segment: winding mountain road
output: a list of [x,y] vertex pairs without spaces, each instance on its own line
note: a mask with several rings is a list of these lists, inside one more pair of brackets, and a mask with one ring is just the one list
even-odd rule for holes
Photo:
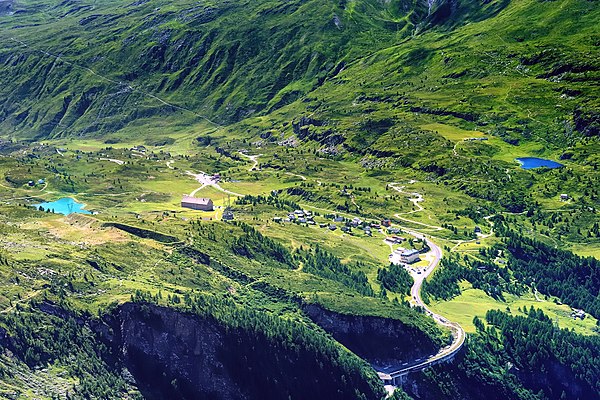
[[307,179],[306,176],[299,174],[288,172],[287,172],[284,174],[291,176],[297,177],[304,181],[308,180]]
[[[419,203],[424,200],[423,196],[419,193],[415,192],[408,192],[404,191],[405,185],[399,186],[399,183],[392,182],[387,185],[401,194],[407,194],[413,196],[407,200],[411,201],[417,209],[409,212],[395,214],[398,215],[406,215],[422,211],[425,209]],[[416,183],[416,181],[412,180],[408,183],[411,184]]]
[[493,222],[490,221],[491,218],[495,216],[495,214],[484,217],[484,219],[490,226],[490,232],[487,234],[478,234],[477,238],[469,240],[459,240],[456,245],[452,247],[450,251],[454,251],[460,246],[463,244],[468,243],[476,242],[482,239],[485,239],[490,237],[493,236],[494,232],[494,227]]
[[[433,272],[439,264],[443,256],[442,250],[437,244],[433,242],[431,236],[404,226],[395,224],[405,232],[418,239],[425,240],[430,249],[427,254],[431,260],[425,270],[408,269],[414,280],[411,290],[411,302],[413,306],[420,307],[440,325],[450,329],[453,339],[451,343],[436,353],[401,365],[390,365],[382,368],[376,367],[376,371],[391,394],[395,387],[401,383],[402,377],[412,372],[421,370],[442,362],[451,360],[461,349],[465,341],[466,335],[464,329],[457,323],[449,321],[442,316],[429,309],[422,299],[420,294],[423,283]],[[405,187],[398,183],[390,183],[389,186],[400,193],[410,195],[410,200],[416,208],[409,212],[394,214],[397,219],[426,227],[436,231],[444,228],[438,226],[429,225],[402,217],[402,216],[425,211],[424,207],[419,204],[424,201],[424,196],[420,193],[404,191]],[[204,173],[195,174],[190,171],[185,172],[202,184],[201,188],[195,190],[191,195],[195,195],[203,187],[210,186],[227,193],[240,196],[239,194],[227,191],[220,187],[212,177]],[[300,204],[301,207],[339,214],[351,218],[356,217],[348,213],[338,212],[304,204]],[[254,170],[258,164],[257,158],[262,155],[250,156],[240,152],[246,158],[252,161],[254,165],[248,171]],[[409,181],[409,185],[417,181]],[[491,224],[488,218],[485,219]]]
[[[398,192],[404,194],[412,196],[408,199],[416,208],[411,211],[400,213],[394,214],[394,217],[400,220],[414,224],[423,226],[430,229],[438,231],[443,230],[443,228],[439,226],[431,225],[421,222],[409,219],[403,216],[425,211],[425,208],[418,203],[424,201],[424,197],[422,194],[415,192],[408,192],[404,191],[406,186],[402,185],[401,187],[399,183],[392,182],[387,185]],[[418,182],[416,181],[412,180],[407,183],[412,184]]]
[[[425,270],[421,271],[410,269],[409,271],[414,281],[411,291],[411,304],[420,307],[439,324],[450,329],[454,338],[451,344],[441,349],[438,353],[398,366],[392,366],[376,369],[380,378],[384,381],[389,392],[393,392],[394,387],[400,383],[403,376],[411,372],[418,371],[442,362],[451,360],[462,347],[466,337],[464,329],[457,323],[449,321],[442,316],[429,309],[422,299],[420,294],[423,283],[433,272],[440,262],[443,256],[442,249],[423,233],[398,225],[403,231],[418,239],[425,240],[430,249],[431,260]],[[387,185],[399,193],[411,195],[410,200],[417,209],[408,212],[394,214],[397,219],[438,231],[444,228],[408,219],[402,216],[424,211],[426,209],[420,203],[425,199],[421,193],[403,191],[406,188],[398,183],[391,183]],[[412,179],[408,184],[417,183]],[[489,217],[485,220],[491,224]]]
[[424,239],[430,248],[430,253],[433,257],[425,271],[420,273],[414,272],[410,272],[414,280],[414,284],[411,288],[412,304],[423,308],[427,314],[431,316],[437,323],[450,329],[452,333],[453,339],[451,344],[443,348],[437,353],[425,358],[416,360],[412,362],[399,366],[390,366],[383,368],[377,370],[379,376],[390,390],[397,386],[402,376],[411,372],[418,371],[445,361],[451,360],[462,347],[466,337],[465,331],[459,324],[449,321],[442,316],[429,309],[422,299],[420,293],[422,285],[426,279],[435,269],[439,264],[443,256],[442,249],[424,235],[418,232],[403,227],[403,230],[418,239]]
[[107,161],[115,163],[119,165],[123,165],[126,163],[123,161],[118,159],[106,158],[99,158],[100,161]]
[[[409,270],[414,282],[411,288],[411,304],[423,308],[427,314],[433,318],[435,322],[451,330],[453,339],[451,343],[435,354],[400,365],[392,365],[381,368],[374,367],[378,374],[384,383],[389,393],[393,393],[394,388],[400,384],[403,376],[411,372],[419,371],[439,363],[451,360],[461,349],[465,341],[466,334],[463,328],[457,323],[449,321],[445,318],[429,309],[422,299],[420,294],[423,283],[433,272],[439,264],[443,256],[442,249],[430,237],[423,233],[401,225],[393,224],[415,238],[425,240],[430,249],[429,253],[431,260],[426,269],[420,272]],[[411,195],[410,201],[418,208],[409,212],[394,214],[397,219],[420,225],[436,231],[444,229],[442,227],[426,224],[400,216],[425,211],[419,203],[425,199],[422,194],[404,191],[405,186],[401,186],[397,183],[390,183],[389,186],[400,193]],[[349,218],[356,217],[351,214],[324,209],[304,204],[299,206],[342,215]],[[493,226],[489,216],[485,218],[488,223]],[[489,235],[485,235],[485,237],[493,235],[493,228]],[[417,181],[410,181],[409,184],[415,183]]]

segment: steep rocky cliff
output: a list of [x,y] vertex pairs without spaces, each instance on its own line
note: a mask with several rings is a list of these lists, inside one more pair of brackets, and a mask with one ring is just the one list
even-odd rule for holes
[[424,335],[422,331],[414,327],[408,326],[397,320],[370,316],[364,316],[346,315],[330,311],[316,305],[308,305],[304,310],[315,323],[320,326],[337,340],[358,355],[375,365],[381,365],[400,364],[437,352],[440,346]]
[[[108,320],[112,328],[103,332],[105,338],[117,351],[135,378],[140,389],[146,398],[153,399],[165,398],[174,399],[303,399],[311,395],[317,398],[338,399],[349,399],[363,396],[374,399],[381,395],[371,384],[360,371],[352,371],[345,363],[344,358],[331,354],[324,354],[318,349],[306,347],[298,339],[282,340],[263,331],[228,326],[215,319],[148,304],[130,303],[120,307]],[[288,343],[296,343],[296,348],[290,348]]]
[[197,318],[193,316],[163,308],[145,305],[127,304],[120,308],[115,316],[117,325],[113,342],[117,347],[134,375],[142,383],[144,393],[148,398],[175,397],[195,397],[229,399],[244,399],[249,398],[236,383],[233,374],[220,359],[225,352],[224,343],[224,333],[214,322]]

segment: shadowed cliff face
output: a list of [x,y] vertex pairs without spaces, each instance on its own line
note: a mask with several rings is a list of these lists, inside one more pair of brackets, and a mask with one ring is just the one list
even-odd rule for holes
[[107,341],[112,343],[133,375],[145,398],[154,399],[304,399],[310,397],[328,399],[353,399],[362,393],[369,399],[379,398],[362,375],[338,364],[340,360],[330,354],[326,356],[317,350],[299,345],[291,349],[275,337],[268,337],[262,331],[228,327],[209,317],[203,317],[149,304],[130,303],[122,306],[111,316],[112,334],[105,330],[103,335]]
[[[26,324],[19,320],[10,325],[10,331],[0,330],[0,344],[33,366],[41,366],[56,359],[72,366],[74,354],[77,363],[94,358],[87,367],[91,372],[102,368],[104,382],[114,381],[120,384],[111,393],[124,393],[131,388],[138,390],[145,399],[326,399],[330,400],[379,399],[385,394],[380,380],[367,363],[345,349],[314,325],[267,315],[216,299],[189,299],[189,311],[142,302],[125,303],[98,319],[85,315],[78,315],[53,303],[43,301],[31,312]],[[347,347],[374,363],[387,363],[418,356],[437,346],[421,332],[394,320],[384,318],[344,315],[312,305],[305,308],[306,313]],[[41,325],[54,326],[57,331],[44,336],[37,333]],[[60,332],[61,341],[58,348],[55,343],[56,332]],[[93,375],[86,384],[93,386],[97,375]],[[37,342],[36,350],[24,352]]]
[[[345,372],[331,365],[320,354],[299,346],[291,351],[272,338],[268,338],[261,332],[227,328],[215,320],[148,304],[131,303],[123,305],[116,314],[113,342],[148,398],[173,398],[260,399],[301,398],[318,394],[318,398],[346,399],[355,397],[354,390],[343,386],[344,379],[339,379]],[[398,364],[435,353],[440,347],[416,328],[407,326],[396,320],[379,317],[344,315],[310,304],[303,309],[312,320],[350,350],[374,365]],[[354,382],[358,390],[368,393],[365,382]]]
[[396,320],[376,317],[345,315],[326,310],[318,306],[310,305],[303,309],[315,323],[320,326],[337,340],[353,352],[374,365],[381,365],[398,364],[437,352],[440,348],[416,328],[409,327]]
[[214,322],[199,319],[192,316],[157,307],[128,304],[120,309],[117,316],[119,326],[116,339],[122,354],[132,372],[146,388],[143,394],[149,398],[191,398],[199,396],[209,399],[248,399],[235,382],[231,372],[220,360],[224,350],[224,334]]

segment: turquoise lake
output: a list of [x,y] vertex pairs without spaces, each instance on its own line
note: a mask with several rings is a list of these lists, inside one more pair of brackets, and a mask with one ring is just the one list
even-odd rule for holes
[[562,167],[563,165],[557,162],[551,160],[533,157],[524,157],[520,158],[515,159],[521,164],[522,169],[531,169],[535,168],[544,167],[553,169]]
[[44,211],[48,210],[65,215],[68,215],[73,213],[90,214],[92,213],[84,209],[85,205],[77,202],[71,198],[62,198],[53,202],[48,202],[32,205],[38,209],[41,207]]

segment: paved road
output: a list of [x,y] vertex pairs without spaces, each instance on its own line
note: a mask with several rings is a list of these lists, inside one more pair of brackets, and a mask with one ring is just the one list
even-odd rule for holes
[[[439,324],[451,329],[453,337],[452,343],[448,346],[441,349],[438,353],[400,365],[387,366],[383,368],[375,368],[383,382],[391,382],[393,378],[407,374],[409,372],[421,370],[435,364],[451,358],[461,349],[464,343],[466,335],[464,329],[458,324],[447,320],[442,316],[431,311],[422,300],[420,293],[423,282],[435,269],[439,264],[443,256],[442,249],[428,237],[422,233],[403,226],[398,226],[405,232],[419,239],[425,239],[431,250],[429,254],[433,257],[427,268],[419,274],[416,272],[410,272],[414,280],[414,284],[411,288],[412,304],[423,307],[428,315],[429,315]],[[305,204],[299,204],[303,208],[309,208],[353,218],[355,215],[334,211]],[[393,386],[386,385],[390,392],[393,392]]]
[[426,269],[420,273],[416,272],[410,272],[414,280],[414,284],[411,288],[412,304],[422,307],[437,323],[448,328],[452,331],[453,340],[450,345],[443,348],[436,354],[401,365],[397,366],[390,366],[377,370],[378,374],[383,381],[393,386],[393,378],[401,376],[411,372],[421,370],[435,364],[451,358],[461,349],[465,339],[465,330],[458,324],[447,320],[442,316],[431,311],[423,301],[420,294],[422,285],[425,280],[435,269],[439,264],[443,255],[442,249],[424,235],[418,232],[403,227],[404,231],[417,238],[421,239],[425,239],[428,245],[431,249],[429,254],[433,257]]
[[[416,238],[425,239],[431,250],[428,254],[433,258],[425,270],[419,269],[421,273],[410,271],[415,283],[411,288],[411,296],[413,305],[422,307],[437,323],[452,330],[453,340],[451,344],[441,349],[438,353],[397,366],[388,366],[384,368],[378,368],[378,374],[385,383],[392,383],[386,387],[393,389],[393,379],[413,371],[417,371],[451,358],[461,349],[465,339],[465,330],[458,324],[447,320],[442,316],[431,311],[422,300],[420,293],[423,282],[438,266],[443,255],[442,249],[422,233],[405,227],[399,226],[402,230]],[[186,170],[188,175],[194,176],[204,186],[212,186],[219,190],[236,195],[241,195],[224,190],[205,173],[195,174]],[[403,191],[404,187],[396,187],[396,182],[389,185],[398,192],[410,194],[414,196],[411,200],[418,209],[406,214],[423,211],[425,209],[418,203],[424,200],[420,193],[408,193]],[[355,216],[347,213],[338,212],[304,204],[300,204],[301,207],[330,212],[351,218]],[[427,225],[419,222],[406,219],[397,214],[396,218],[418,224],[435,229],[444,229],[440,227]],[[255,169],[258,163],[257,159],[260,155],[249,156],[240,152],[245,157],[249,159],[255,163],[249,170]]]

